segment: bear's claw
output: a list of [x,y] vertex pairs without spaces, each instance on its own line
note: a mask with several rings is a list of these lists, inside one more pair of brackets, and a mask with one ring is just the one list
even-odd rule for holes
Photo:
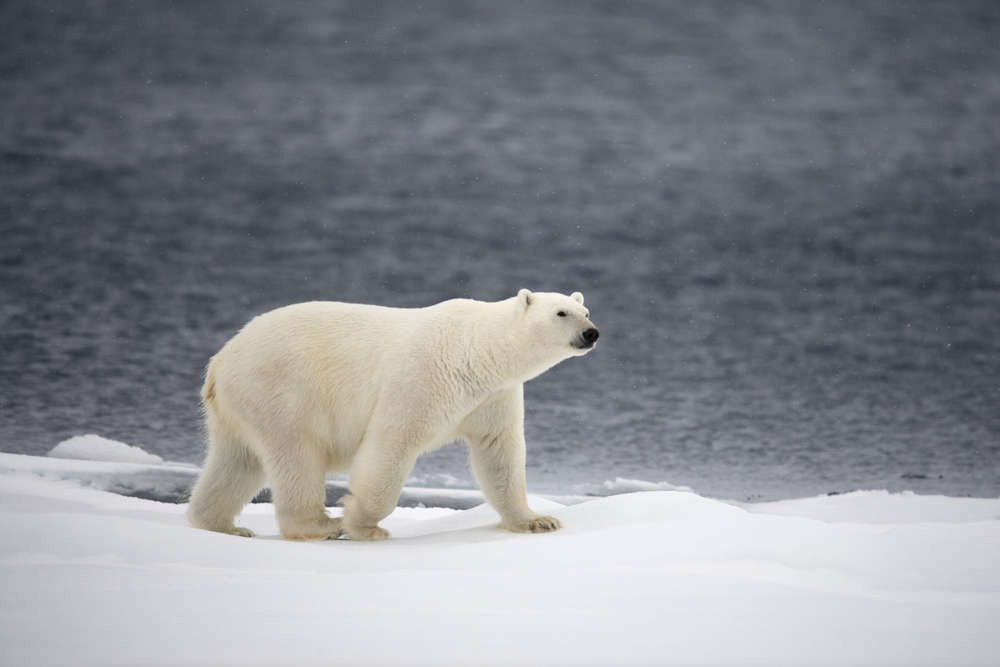
[[388,531],[378,526],[349,527],[345,526],[345,531],[352,540],[367,541],[375,541],[388,539],[390,535]]
[[302,541],[336,539],[343,534],[342,517],[324,517],[317,522],[307,522],[303,525],[286,526],[282,531],[282,536],[286,539]]
[[561,523],[557,518],[550,516],[538,516],[530,519],[510,524],[506,524],[503,526],[515,532],[538,533],[552,532],[561,528]]

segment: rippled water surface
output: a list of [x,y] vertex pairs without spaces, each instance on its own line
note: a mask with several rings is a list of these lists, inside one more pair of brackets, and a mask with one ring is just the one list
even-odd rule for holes
[[[539,491],[585,490],[614,477],[666,480],[718,497],[769,498],[871,487],[979,495],[1000,495],[1000,102],[1000,6],[993,2],[933,3],[486,3],[68,3],[52,6],[14,0],[0,11],[0,450],[40,454],[72,433],[97,432],[177,460],[198,461],[202,454],[197,396],[205,360],[252,315],[286,303],[322,298],[417,307],[455,296],[502,299],[521,288],[583,292],[603,337],[594,354],[565,363],[527,386],[530,484]],[[453,445],[424,458],[415,473],[428,483],[471,484],[462,449]]]

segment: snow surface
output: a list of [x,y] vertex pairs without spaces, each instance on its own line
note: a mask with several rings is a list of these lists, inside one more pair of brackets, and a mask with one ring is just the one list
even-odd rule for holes
[[552,664],[995,665],[1000,609],[1000,499],[967,499],[870,492],[741,506],[673,490],[607,496],[569,506],[533,496],[532,506],[560,517],[565,529],[551,535],[516,535],[498,529],[492,509],[398,508],[384,523],[395,538],[378,544],[337,541],[302,543],[279,540],[271,504],[249,505],[240,521],[261,536],[247,539],[194,530],[183,523],[184,506],[115,495],[71,480],[76,475],[136,464],[62,460],[0,454],[0,580],[5,602],[0,608],[0,665],[320,665],[548,665]]
[[77,435],[61,442],[48,452],[48,456],[53,457],[71,459],[93,460],[145,464],[156,464],[163,463],[163,459],[138,447],[121,442],[105,438],[96,434]]
[[692,492],[691,487],[676,485],[663,481],[657,482],[635,479],[617,477],[613,480],[606,480],[602,483],[595,485],[581,484],[576,486],[575,490],[580,493],[591,496],[603,496],[640,491],[677,491]]

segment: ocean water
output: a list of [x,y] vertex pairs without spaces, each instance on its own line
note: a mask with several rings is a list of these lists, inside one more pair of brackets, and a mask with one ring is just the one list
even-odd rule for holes
[[[1000,67],[1000,6],[990,2],[904,4],[759,2],[651,3],[331,3],[81,2],[52,7],[14,0],[0,10],[0,451],[42,453],[73,434],[96,432],[174,460],[196,462],[202,457],[198,395],[204,363],[250,316],[289,303],[322,298],[415,307],[458,296],[501,300],[520,289],[582,291],[602,336],[597,351],[559,366],[526,386],[529,486],[537,491],[595,493],[616,478],[672,482],[718,498],[764,499],[873,488],[980,496],[1000,495]],[[451,445],[421,459],[413,479],[426,485],[472,486],[462,447]]]

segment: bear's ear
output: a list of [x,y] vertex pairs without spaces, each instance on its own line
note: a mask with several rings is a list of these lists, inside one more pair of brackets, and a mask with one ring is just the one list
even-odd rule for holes
[[570,295],[570,296],[580,304],[583,305],[584,303],[584,298],[581,292],[575,292]]
[[518,292],[518,298],[526,309],[532,303],[533,296],[530,290],[523,288]]

